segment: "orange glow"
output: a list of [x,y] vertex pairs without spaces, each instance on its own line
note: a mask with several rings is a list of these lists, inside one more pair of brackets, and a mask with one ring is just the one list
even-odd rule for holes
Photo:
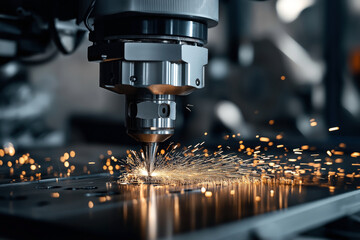
[[53,192],[52,194],[51,192],[51,197],[54,198],[59,198],[60,196],[61,195],[57,192]]
[[308,150],[309,148],[309,146],[308,145],[304,145],[300,148],[303,150]]
[[76,154],[75,151],[70,151],[70,155],[73,159],[74,158]]
[[284,137],[280,134],[278,134],[276,137],[277,140],[280,140]]
[[206,191],[205,194],[206,197],[212,197],[212,192],[208,191]]

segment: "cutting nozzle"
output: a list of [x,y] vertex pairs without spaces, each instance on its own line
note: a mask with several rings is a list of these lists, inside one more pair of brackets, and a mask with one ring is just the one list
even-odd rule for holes
[[145,160],[145,166],[148,173],[149,178],[150,177],[155,168],[156,154],[157,154],[158,144],[157,142],[150,142],[148,143],[144,143],[142,144],[142,148],[144,152]]
[[126,100],[126,123],[127,133],[136,140],[142,144],[142,148],[144,155],[145,166],[149,176],[154,170],[154,166],[159,142],[163,142],[172,136],[174,132],[176,113],[175,95],[155,95],[144,92],[141,94],[131,95],[127,95]]

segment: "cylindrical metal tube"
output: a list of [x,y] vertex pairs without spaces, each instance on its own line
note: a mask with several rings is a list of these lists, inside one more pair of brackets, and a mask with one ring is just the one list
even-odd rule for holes
[[126,95],[126,126],[128,134],[138,141],[143,142],[162,142],[169,138],[174,132],[176,116],[176,110],[175,95],[156,95],[148,93],[141,93],[133,95]]

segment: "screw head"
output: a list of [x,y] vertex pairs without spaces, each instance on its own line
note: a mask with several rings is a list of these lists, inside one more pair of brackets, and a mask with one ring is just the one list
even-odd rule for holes
[[131,76],[130,79],[131,82],[133,82],[137,81],[137,78],[135,76]]
[[170,105],[165,103],[163,103],[159,105],[158,111],[158,115],[162,118],[168,118],[170,115]]
[[200,84],[200,80],[198,79],[197,78],[195,82],[198,87]]

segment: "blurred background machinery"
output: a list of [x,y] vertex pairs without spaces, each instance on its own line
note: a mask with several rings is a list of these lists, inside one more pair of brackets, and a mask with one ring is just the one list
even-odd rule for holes
[[[207,132],[210,139],[216,140],[228,134],[239,133],[245,138],[252,139],[258,134],[274,137],[280,134],[288,140],[359,142],[360,110],[359,92],[360,54],[357,29],[360,15],[360,6],[356,0],[339,1],[307,0],[293,2],[289,0],[265,1],[225,0],[220,2],[220,23],[218,27],[209,30],[208,46],[209,58],[206,74],[206,88],[192,95],[178,98],[176,132],[171,141],[186,142]],[[0,50],[1,59],[0,102],[0,142],[12,141],[16,146],[57,146],[66,144],[89,143],[135,144],[125,135],[124,120],[124,98],[98,88],[99,67],[86,61],[86,52],[89,42],[80,40],[87,34],[85,27],[77,26],[74,21],[66,21],[70,16],[59,16],[55,22],[56,36],[54,42],[54,32],[44,27],[44,22],[25,9],[19,8],[15,19],[7,19],[5,15],[1,15]],[[338,126],[342,131],[329,132],[328,128]],[[71,1],[65,1],[61,7],[71,8]],[[73,52],[71,57],[57,52]],[[1,11],[6,11],[8,6],[4,3]],[[58,40],[65,49],[58,49]]]

